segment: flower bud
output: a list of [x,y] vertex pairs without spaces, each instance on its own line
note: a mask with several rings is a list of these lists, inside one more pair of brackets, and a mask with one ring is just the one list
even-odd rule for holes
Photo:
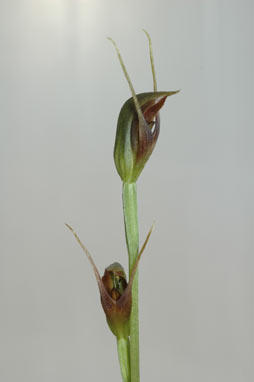
[[80,240],[78,236],[71,226],[67,224],[65,225],[71,230],[79,244],[86,254],[93,268],[100,292],[101,302],[109,326],[114,335],[118,338],[127,338],[130,334],[129,322],[132,305],[132,295],[131,291],[134,278],[141,256],[145,248],[151,234],[153,227],[151,228],[143,245],[140,251],[133,269],[128,284],[123,267],[118,263],[114,263],[107,267],[102,278],[101,278],[97,268],[89,252]]

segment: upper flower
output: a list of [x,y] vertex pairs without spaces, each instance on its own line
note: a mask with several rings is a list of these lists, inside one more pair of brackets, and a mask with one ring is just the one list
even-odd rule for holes
[[123,70],[133,96],[125,102],[121,109],[118,119],[114,151],[114,159],[117,170],[123,182],[128,183],[136,182],[139,176],[151,154],[157,141],[160,129],[160,124],[159,111],[164,104],[167,97],[175,94],[179,91],[157,91],[157,86],[154,67],[151,40],[147,32],[145,31],[149,39],[150,55],[154,86],[154,92],[143,93],[136,95],[135,91],[132,84],[124,64],[118,48],[114,41],[110,39],[114,45],[116,50]]
[[133,98],[132,97],[126,101],[121,110],[119,115],[114,150],[114,159],[117,170],[123,182],[130,183],[136,182],[139,176],[150,156],[154,148],[158,138],[160,129],[160,124],[159,111],[164,104],[167,97],[177,93],[177,91],[165,92],[167,91],[157,92],[141,93],[136,96],[139,103],[142,114],[138,115]]

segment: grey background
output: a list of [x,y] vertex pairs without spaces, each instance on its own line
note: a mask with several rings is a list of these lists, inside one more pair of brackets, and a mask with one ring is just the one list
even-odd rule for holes
[[1,179],[0,217],[1,223],[0,266],[0,381],[8,382],[120,381],[120,376],[116,357],[115,340],[107,328],[99,302],[97,286],[89,264],[64,224],[72,224],[93,255],[100,272],[115,259],[127,266],[121,206],[121,183],[113,165],[112,154],[117,117],[121,106],[130,93],[114,51],[106,36],[111,36],[117,41],[137,92],[150,91],[152,86],[146,37],[140,30],[145,27],[152,35],[159,90],[182,89],[181,93],[168,100],[161,114],[161,134],[155,151],[138,184],[141,241],[154,221],[156,226],[140,267],[141,365],[142,381],[207,382],[251,382],[253,378],[253,182],[253,2],[228,0],[121,1],[77,0],[0,0],[0,6],[0,159]]

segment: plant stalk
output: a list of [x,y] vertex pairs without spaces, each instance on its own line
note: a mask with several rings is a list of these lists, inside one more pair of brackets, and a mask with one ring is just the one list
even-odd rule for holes
[[[138,223],[137,198],[136,183],[123,183],[123,189],[122,193],[123,201],[123,207],[125,227],[125,233],[129,259],[129,277],[136,261],[139,250],[139,234]],[[137,270],[132,287],[132,308],[130,320],[130,370],[131,374],[130,382],[140,382],[139,359],[139,320],[138,297],[138,272]]]
[[130,367],[129,348],[129,339],[127,338],[117,338],[117,347],[119,360],[121,372],[121,374],[123,382],[130,382]]

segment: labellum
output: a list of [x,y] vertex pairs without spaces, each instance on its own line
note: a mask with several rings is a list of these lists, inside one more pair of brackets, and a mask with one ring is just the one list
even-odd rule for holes
[[119,263],[115,262],[105,269],[104,276],[103,274],[102,281],[103,283],[108,293],[109,293],[113,300],[118,300],[122,295],[127,286],[126,274],[123,268]]
[[99,288],[102,306],[109,326],[114,335],[118,338],[127,338],[130,334],[129,325],[129,321],[132,305],[132,295],[131,291],[133,282],[140,259],[143,252],[150,237],[153,226],[150,230],[140,251],[133,269],[128,283],[127,282],[125,273],[123,267],[118,263],[114,263],[107,267],[102,278],[101,277],[95,264],[88,250],[81,241],[76,233],[70,225],[66,224],[73,234],[83,250],[86,254],[92,266]]

